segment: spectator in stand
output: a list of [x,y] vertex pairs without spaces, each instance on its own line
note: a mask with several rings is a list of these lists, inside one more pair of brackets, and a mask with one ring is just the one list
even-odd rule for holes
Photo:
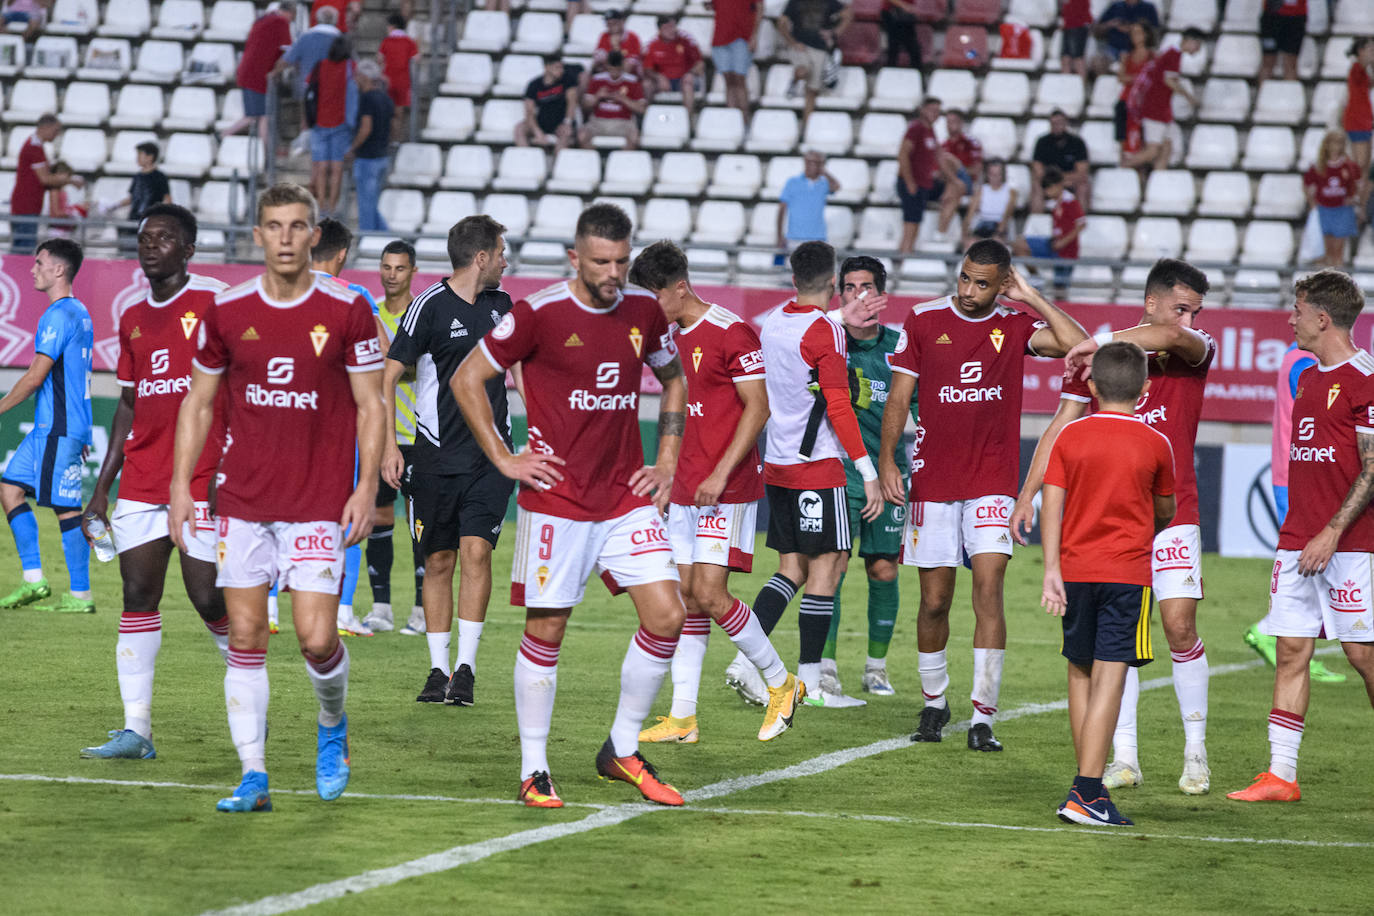
[[126,220],[134,224],[133,229],[119,228],[119,252],[126,257],[137,252],[137,227],[148,210],[156,204],[172,202],[169,180],[157,166],[161,151],[155,142],[146,141],[136,146],[136,159],[139,171],[132,177],[127,196],[119,201],[99,204],[98,210],[103,215],[127,205],[129,209]]
[[291,44],[291,25],[294,21],[296,7],[295,0],[285,0],[276,9],[265,13],[256,20],[247,35],[236,73],[236,81],[241,93],[244,116],[222,132],[221,137],[234,135],[251,126],[256,126],[261,143],[266,144],[268,124],[266,102],[269,78],[277,64]]
[[1064,0],[1061,9],[1061,73],[1076,73],[1087,82],[1087,73],[1085,56],[1087,43],[1093,20],[1090,0]]
[[749,114],[749,98],[747,80],[756,46],[759,24],[762,18],[763,4],[758,0],[708,0],[714,15],[711,55],[715,70],[722,74],[725,85],[726,105],[740,110],[747,119]]
[[1266,0],[1261,12],[1259,26],[1262,54],[1257,86],[1273,74],[1276,55],[1281,65],[1282,80],[1298,80],[1297,61],[1306,32],[1308,5],[1307,0]]
[[1094,30],[1102,52],[1095,64],[1095,70],[1104,73],[1132,48],[1129,30],[1132,23],[1142,22],[1157,30],[1161,27],[1158,12],[1154,4],[1148,0],[1116,0],[1104,10]]
[[[357,87],[354,81],[355,64],[350,40],[341,34],[331,46],[328,56],[317,65],[312,80],[317,86],[317,98],[315,122],[310,134],[310,147],[312,163],[311,190],[319,203],[321,217],[336,217],[342,179],[343,162],[350,147],[357,113]],[[326,9],[321,11],[322,16],[330,11]]]
[[[48,225],[46,234],[47,238],[71,238],[78,222],[87,216],[89,209],[84,200],[78,203],[70,200],[64,187],[49,188],[48,195],[47,215],[52,219]],[[75,171],[65,160],[59,160],[53,163],[51,170],[54,176],[70,184]]]
[[804,154],[804,172],[792,177],[784,184],[779,200],[777,248],[790,252],[805,241],[827,241],[825,208],[829,195],[840,190],[840,183],[824,168],[825,158],[821,151],[807,150]]
[[1359,37],[1352,42],[1349,53],[1354,58],[1347,76],[1347,103],[1343,116],[1343,126],[1351,145],[1352,154],[1363,181],[1368,175],[1371,158],[1371,138],[1374,134],[1374,112],[1371,108],[1371,74],[1374,70],[1374,37]]
[[[1018,239],[1012,248],[1018,256],[1051,259],[1076,260],[1079,256],[1079,237],[1086,223],[1083,207],[1068,189],[1066,176],[1057,168],[1047,168],[1040,181],[1042,194],[1052,207],[1052,235],[1048,237],[1040,236]],[[1072,265],[1055,265],[1053,286],[1055,295],[1061,297],[1067,292],[1073,269]],[[1033,267],[1032,272],[1039,272]]]
[[1346,134],[1339,130],[1331,130],[1324,135],[1315,164],[1303,174],[1304,188],[1309,206],[1317,209],[1325,246],[1325,256],[1317,265],[1341,269],[1345,263],[1347,242],[1358,237],[1355,206],[1359,198],[1361,175],[1358,167],[1348,155]]
[[63,128],[55,114],[45,113],[39,117],[32,134],[20,150],[10,202],[11,250],[14,254],[28,255],[33,253],[37,242],[38,220],[44,209],[46,190],[71,184],[79,188],[84,187],[84,179],[78,175],[59,175],[50,170],[44,144],[54,142]]
[[982,180],[983,154],[981,142],[964,132],[965,113],[957,109],[950,109],[945,112],[947,139],[942,145],[938,158],[938,165],[940,174],[933,192],[940,200],[940,210],[938,222],[938,232],[942,235],[948,231],[949,225],[964,196],[972,193],[977,183]]
[[[338,11],[331,7],[324,7],[317,12],[318,22],[300,34],[284,54],[278,60],[269,73],[269,80],[288,68],[293,68],[296,76],[296,98],[304,100],[307,82],[316,65],[325,59],[336,39],[342,34],[337,25]],[[303,134],[307,129],[303,105],[301,126]]]
[[1173,122],[1172,97],[1175,91],[1181,92],[1196,110],[1200,104],[1198,98],[1183,84],[1179,72],[1183,54],[1195,54],[1202,48],[1205,35],[1199,29],[1190,27],[1183,32],[1181,46],[1164,49],[1143,67],[1133,83],[1127,100],[1128,118],[1137,118],[1141,126],[1142,146],[1138,152],[1124,157],[1123,166],[1144,169],[1151,167],[1165,170],[1168,166],[1172,151],[1171,131]]
[[975,239],[994,238],[1005,243],[1009,242],[1014,215],[1018,204],[1018,192],[1006,182],[1006,162],[998,157],[986,161],[984,168],[984,179],[973,195],[966,212],[961,248],[966,249]]
[[644,89],[647,97],[651,98],[659,92],[680,92],[685,106],[689,112],[693,109],[698,88],[697,82],[704,77],[705,63],[700,49],[691,37],[678,29],[678,16],[662,15],[657,18],[658,33],[644,54]]
[[839,36],[848,28],[853,18],[853,10],[836,0],[789,0],[777,22],[777,28],[788,49],[788,57],[794,68],[794,79],[804,84],[805,98],[803,113],[803,126],[814,109],[816,98],[822,89],[826,64]]
[[1130,31],[1132,44],[1131,51],[1120,58],[1117,65],[1117,76],[1121,87],[1114,111],[1115,136],[1120,146],[1123,165],[1127,155],[1139,152],[1142,145],[1141,129],[1138,119],[1132,119],[1129,114],[1128,99],[1134,81],[1146,64],[1154,57],[1156,42],[1155,31],[1148,25],[1139,22],[1132,24]]
[[381,65],[373,60],[365,60],[357,64],[355,78],[358,89],[357,128],[347,155],[352,157],[359,230],[363,232],[384,232],[388,228],[377,209],[382,184],[389,162],[389,147],[395,107],[388,93]]
[[1032,174],[1030,206],[1032,212],[1039,212],[1043,207],[1042,178],[1051,167],[1060,171],[1077,197],[1082,200],[1091,200],[1091,175],[1088,151],[1084,142],[1078,135],[1070,132],[1068,116],[1060,109],[1054,109],[1049,117],[1050,131],[1038,139],[1034,147],[1031,165]]
[[36,38],[46,22],[51,4],[51,0],[8,0],[3,9],[3,24],[7,26],[13,23],[26,23],[22,36],[25,42],[31,42]]
[[524,96],[524,119],[515,126],[515,144],[520,146],[553,144],[558,151],[566,147],[574,140],[573,119],[579,93],[577,78],[565,72],[565,66],[556,52],[544,56],[544,73],[527,84]]
[[619,51],[607,55],[607,69],[591,77],[587,94],[582,103],[590,117],[581,130],[580,141],[583,146],[591,147],[593,138],[607,136],[625,138],[625,149],[637,149],[639,134],[634,117],[643,113],[646,107],[642,85],[634,75],[625,72],[623,58]]
[[941,112],[941,100],[928,95],[922,102],[916,117],[910,124],[904,136],[898,152],[898,171],[897,190],[903,216],[903,231],[899,250],[902,254],[911,252],[914,248],[927,204],[933,195],[938,169],[939,144],[934,131],[934,124]]
[[595,72],[605,68],[607,56],[612,52],[619,51],[622,55],[625,71],[638,76],[641,71],[641,64],[644,52],[638,35],[626,29],[626,14],[620,10],[610,10],[605,14],[606,30],[600,37],[592,59],[592,71]]
[[920,70],[923,64],[921,50],[916,31],[915,0],[883,0],[880,16],[887,38],[887,66],[894,67],[899,66],[899,56],[902,49],[907,52],[909,67]]
[[335,11],[335,23],[343,33],[347,33],[356,27],[358,19],[362,9],[362,0],[314,0],[311,9],[310,26],[314,26],[323,20],[320,14],[323,9],[329,8]]
[[384,73],[387,91],[394,108],[394,118],[389,135],[394,138],[408,138],[405,117],[411,104],[412,87],[411,74],[411,61],[419,56],[419,47],[406,31],[406,19],[398,13],[388,15],[389,32],[380,44],[378,54]]

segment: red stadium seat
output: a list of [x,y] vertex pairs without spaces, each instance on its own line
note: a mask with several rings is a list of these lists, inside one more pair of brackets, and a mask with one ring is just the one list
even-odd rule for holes
[[955,0],[953,18],[955,22],[966,24],[978,24],[989,26],[996,24],[1002,18],[1002,0]]
[[915,16],[919,22],[942,23],[948,19],[948,0],[914,0]]
[[843,64],[847,66],[870,66],[878,62],[881,50],[879,25],[872,22],[856,22],[839,37],[839,46],[843,55]]
[[946,32],[943,50],[941,54],[939,67],[946,68],[980,69],[988,64],[987,30],[981,26],[951,26]]
[[871,21],[876,22],[880,20],[881,11],[884,4],[882,0],[853,0],[851,7],[856,21]]

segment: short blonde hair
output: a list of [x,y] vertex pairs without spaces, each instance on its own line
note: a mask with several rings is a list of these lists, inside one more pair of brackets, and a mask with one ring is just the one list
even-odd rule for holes
[[262,226],[265,208],[301,204],[306,206],[309,212],[309,223],[312,228],[318,224],[318,204],[309,190],[297,183],[283,182],[269,187],[260,193],[257,205],[256,224]]

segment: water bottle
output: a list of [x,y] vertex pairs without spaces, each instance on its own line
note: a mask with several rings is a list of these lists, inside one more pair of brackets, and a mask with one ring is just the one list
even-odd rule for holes
[[93,550],[97,559],[102,562],[108,562],[114,559],[116,555],[116,550],[110,530],[98,516],[93,513],[86,516],[86,528],[91,537]]

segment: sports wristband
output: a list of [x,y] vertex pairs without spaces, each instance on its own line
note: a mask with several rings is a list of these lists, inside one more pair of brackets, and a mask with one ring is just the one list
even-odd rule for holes
[[866,455],[852,463],[864,482],[876,480],[878,476],[872,460],[870,456]]
[[1111,342],[1114,338],[1114,331],[1108,330],[1099,333],[1093,336],[1093,339],[1099,347]]

